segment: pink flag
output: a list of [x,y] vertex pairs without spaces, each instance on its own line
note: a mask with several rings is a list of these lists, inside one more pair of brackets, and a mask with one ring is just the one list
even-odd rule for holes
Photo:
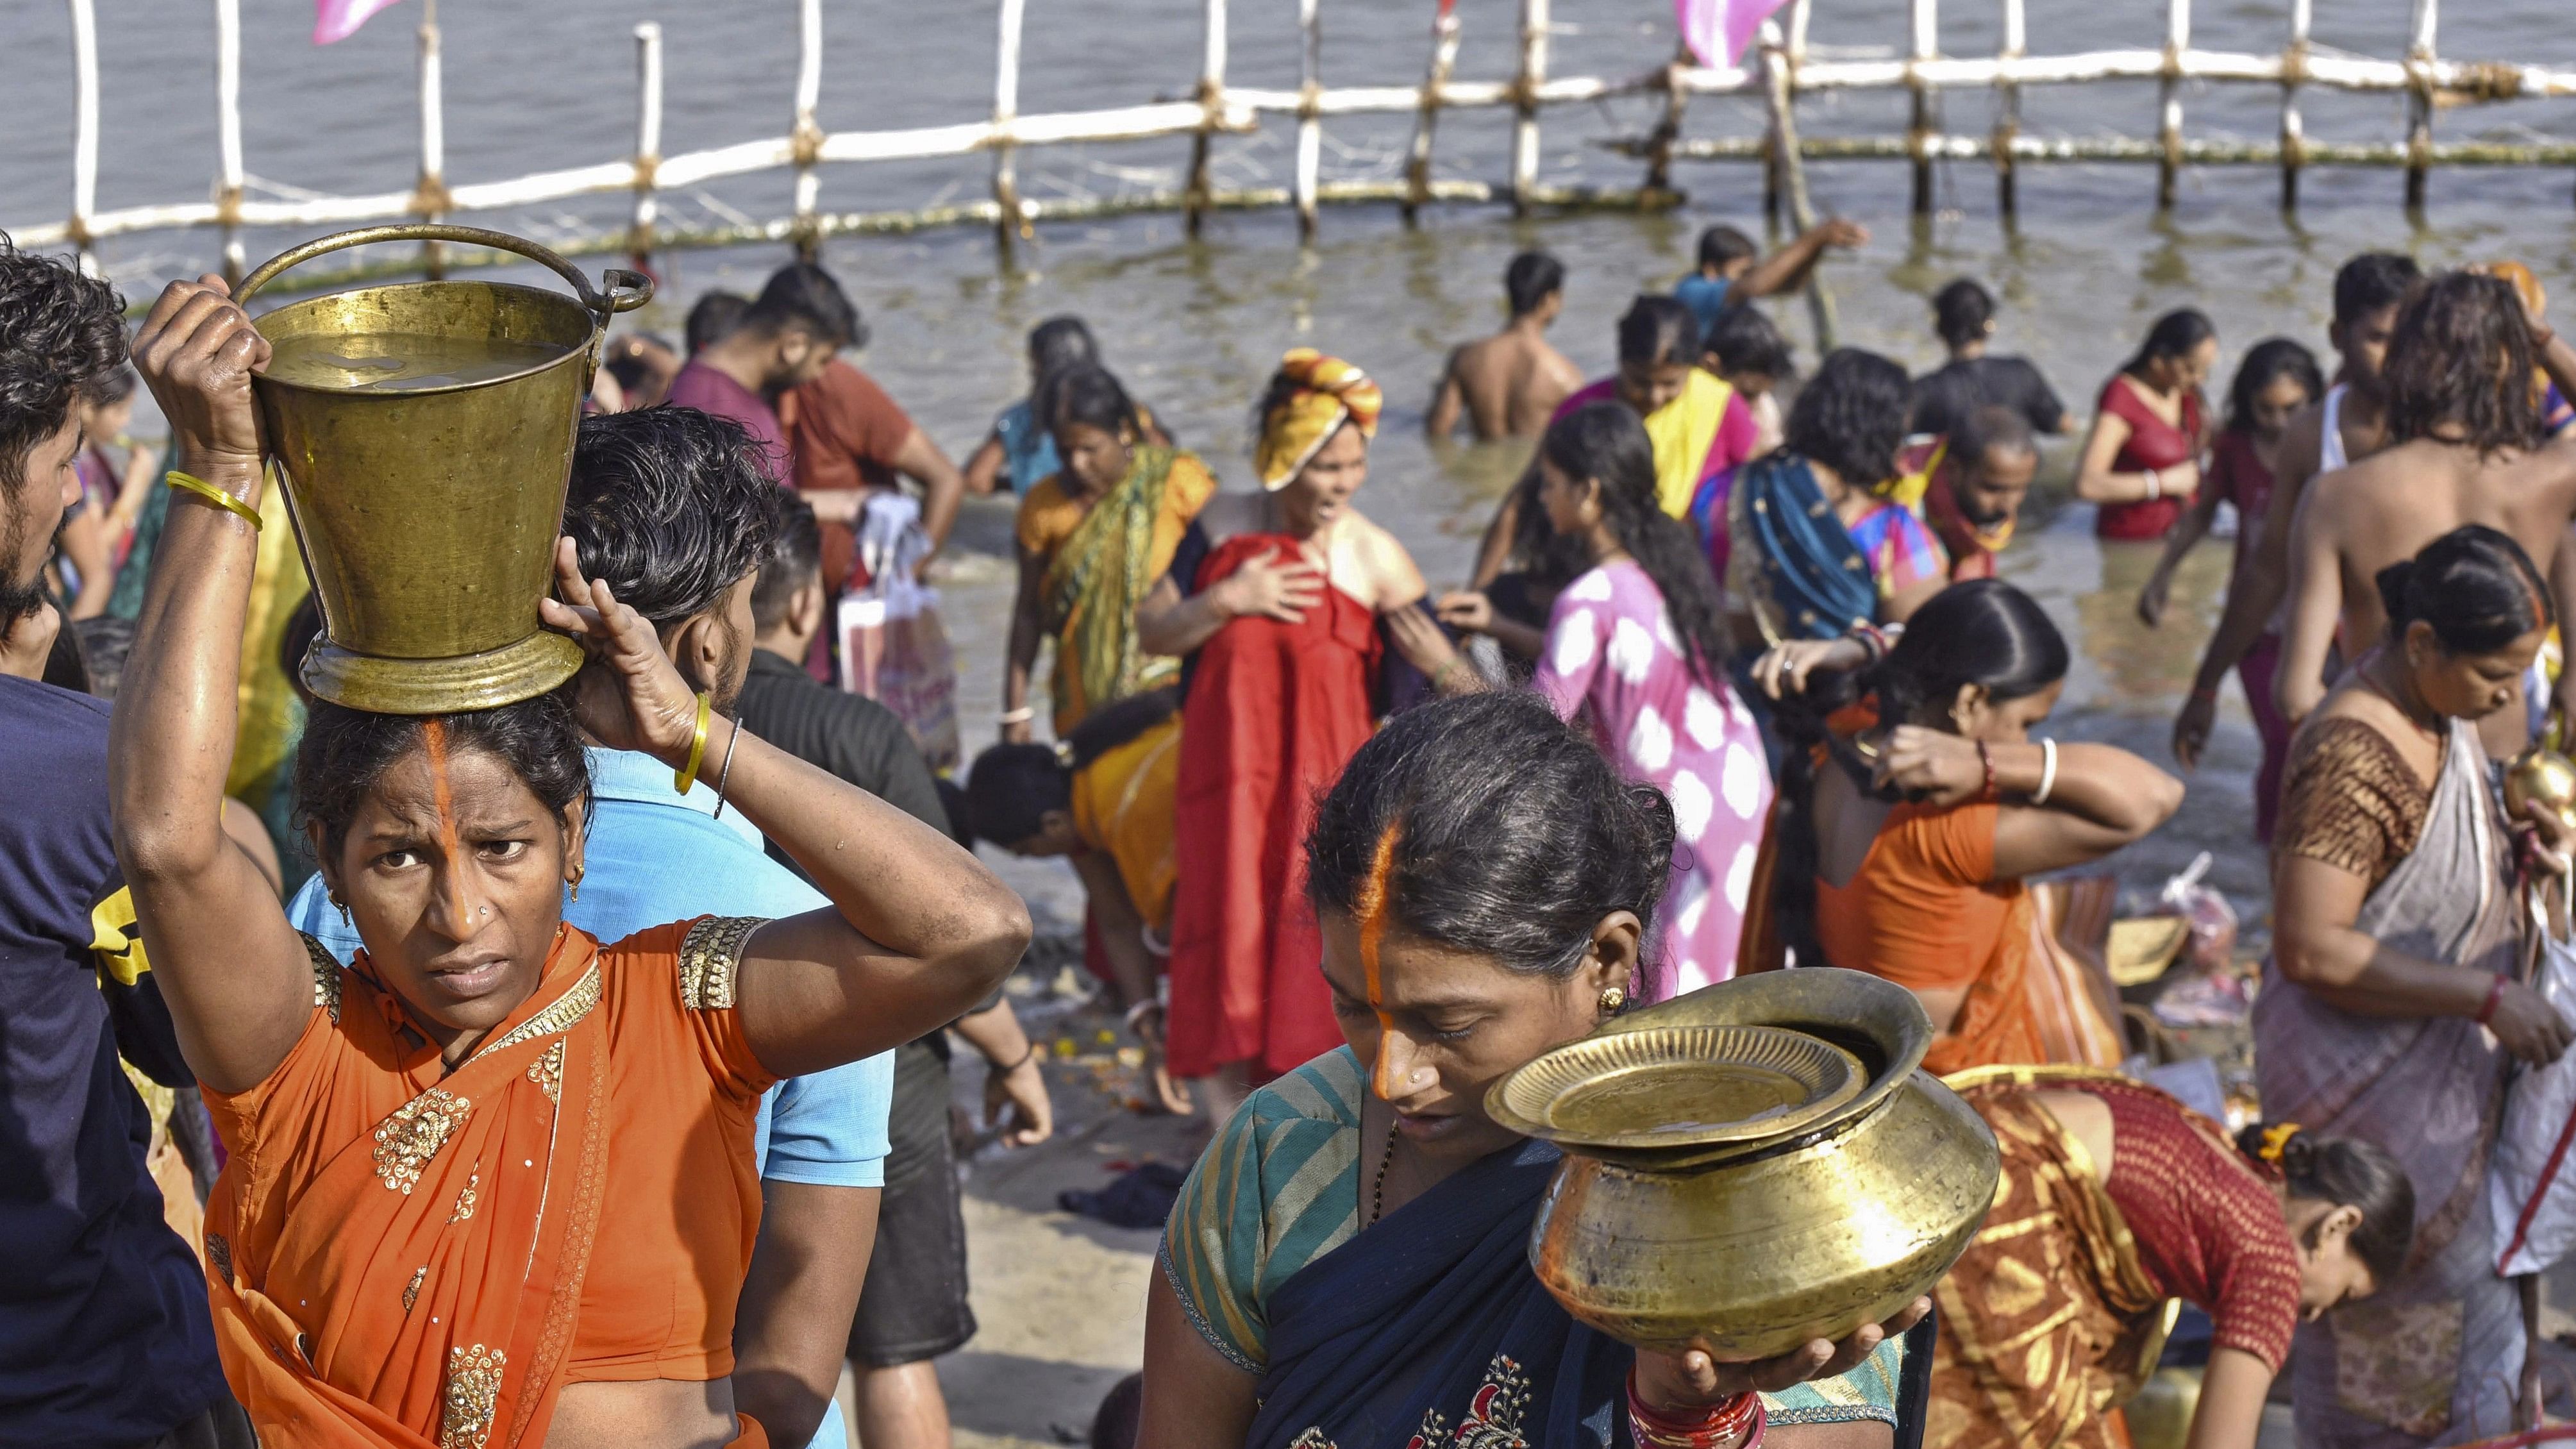
[[1676,21],[1684,42],[1703,66],[1716,67],[1737,64],[1764,21],[1783,5],[1786,0],[1675,0]]
[[316,0],[316,15],[313,42],[318,45],[334,43],[351,35],[374,14],[392,4],[396,0]]

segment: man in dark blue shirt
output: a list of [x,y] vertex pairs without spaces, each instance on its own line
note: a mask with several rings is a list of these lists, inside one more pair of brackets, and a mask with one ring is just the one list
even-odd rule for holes
[[106,772],[107,704],[37,682],[58,621],[38,574],[69,499],[79,496],[73,462],[82,444],[75,401],[85,381],[121,364],[127,351],[120,298],[109,287],[55,261],[21,254],[0,237],[0,801],[0,1102],[0,1445],[226,1447],[249,1444],[248,1423],[226,1389],[215,1349],[203,1274],[192,1249],[164,1224],[162,1195],[144,1167],[151,1121],[118,1062],[121,1026],[139,1066],[189,1087],[149,983],[102,982],[91,955],[93,912],[123,889],[111,844]]

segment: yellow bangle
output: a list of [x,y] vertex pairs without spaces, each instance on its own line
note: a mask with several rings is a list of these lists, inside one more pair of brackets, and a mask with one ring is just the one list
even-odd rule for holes
[[712,711],[712,701],[710,692],[700,691],[697,697],[698,705],[694,736],[686,767],[675,773],[675,791],[684,796],[691,790],[704,757]]
[[232,494],[193,475],[179,470],[170,470],[165,476],[166,485],[181,492],[195,496],[243,519],[257,532],[263,528],[263,520],[258,510]]

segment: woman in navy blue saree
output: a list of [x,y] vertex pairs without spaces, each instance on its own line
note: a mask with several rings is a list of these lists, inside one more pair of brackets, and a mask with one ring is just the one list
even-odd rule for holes
[[[1635,1350],[1577,1324],[1538,1283],[1527,1262],[1530,1225],[1558,1161],[1554,1147],[1514,1136],[1483,1115],[1485,1089],[1513,1068],[1590,1030],[1627,1000],[1669,868],[1674,817],[1659,792],[1624,783],[1592,743],[1530,694],[1511,692],[1437,702],[1397,718],[1361,749],[1320,809],[1306,848],[1306,894],[1317,912],[1337,1015],[1348,1043],[1255,1091],[1193,1169],[1168,1224],[1149,1303],[1141,1449],[1511,1449],[1630,1449],[1636,1411],[1661,1433],[1696,1424],[1712,1449],[1747,1449],[1758,1432],[1785,1448],[1883,1449],[1891,1443],[1904,1361],[1900,1337],[1924,1309],[1755,1365]],[[1758,1428],[1747,1394],[1758,1391],[1768,1429]]]

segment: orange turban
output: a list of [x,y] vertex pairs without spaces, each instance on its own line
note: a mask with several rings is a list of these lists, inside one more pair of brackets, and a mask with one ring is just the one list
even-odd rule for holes
[[1355,365],[1310,348],[1296,348],[1284,355],[1279,371],[1297,382],[1297,389],[1267,416],[1256,451],[1256,468],[1265,489],[1274,491],[1286,485],[1347,420],[1359,429],[1363,437],[1373,439],[1383,403],[1381,388]]

